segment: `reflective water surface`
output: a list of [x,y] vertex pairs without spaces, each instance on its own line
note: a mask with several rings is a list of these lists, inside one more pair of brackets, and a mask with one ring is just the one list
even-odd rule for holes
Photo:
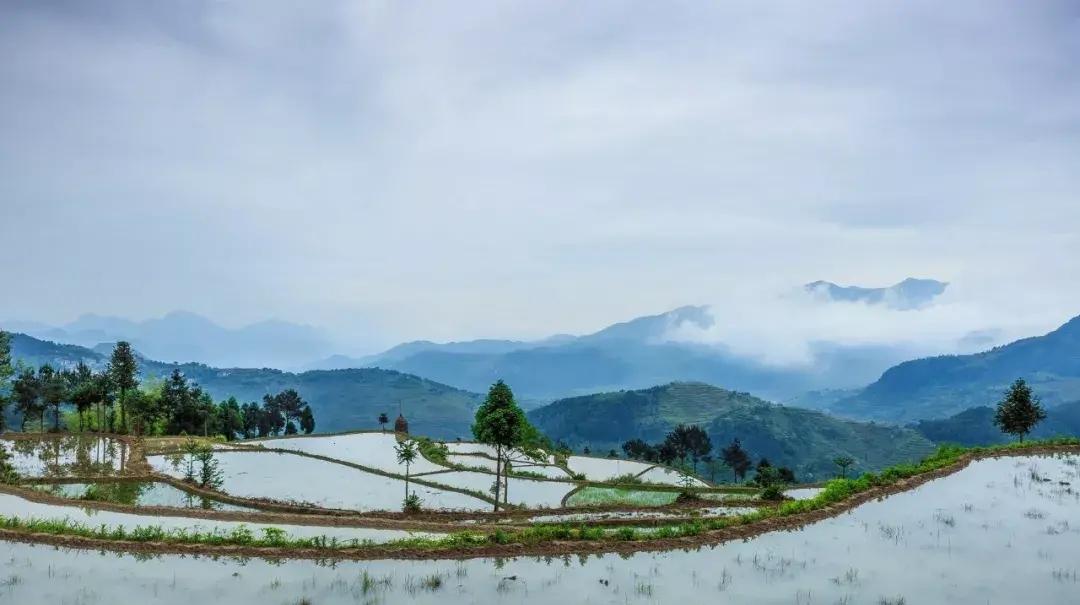
[[316,603],[511,603],[515,604],[582,603],[609,604],[642,603],[893,603],[1052,604],[1076,602],[1080,589],[1080,504],[1077,457],[1063,458],[1008,458],[978,462],[962,472],[799,530],[767,534],[751,540],[686,552],[616,556],[454,561],[387,561],[322,564],[306,561],[266,562],[168,556],[143,560],[138,557],[0,543],[0,599],[13,603],[167,603],[220,602],[241,605]]

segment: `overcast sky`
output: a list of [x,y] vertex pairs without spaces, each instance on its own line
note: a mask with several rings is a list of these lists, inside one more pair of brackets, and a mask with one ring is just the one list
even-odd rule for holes
[[[757,303],[813,279],[884,286],[910,275],[951,281],[952,311],[926,320],[929,333],[960,320],[964,329],[1011,322],[1024,330],[1051,326],[1080,311],[1080,7],[1072,1],[720,2],[435,2],[23,1],[0,1],[0,278],[0,317],[61,323],[87,311],[142,319],[185,308],[231,326],[272,317],[320,326],[361,349],[408,338],[526,337],[589,331],[618,320],[688,304],[712,303],[722,310],[725,337],[757,338],[751,326],[773,322],[783,305]],[[814,332],[845,326],[844,318],[816,318]]]

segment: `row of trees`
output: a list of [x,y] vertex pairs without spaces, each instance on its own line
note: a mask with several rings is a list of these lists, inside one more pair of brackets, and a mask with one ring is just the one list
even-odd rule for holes
[[[223,435],[227,439],[284,434],[311,433],[315,427],[315,419],[310,407],[295,390],[289,389],[273,395],[265,395],[261,404],[255,402],[239,403],[234,396],[218,403],[197,384],[187,379],[178,368],[165,380],[139,383],[137,359],[127,342],[118,342],[107,365],[102,371],[95,371],[81,362],[73,368],[57,370],[46,363],[37,368],[22,367],[16,372],[11,363],[10,336],[0,331],[0,429],[9,401],[20,416],[20,429],[25,431],[28,423],[36,422],[40,430],[60,431],[65,428],[77,426],[79,431],[91,430],[140,434],[188,435]],[[71,414],[71,422],[66,421],[65,414]]]

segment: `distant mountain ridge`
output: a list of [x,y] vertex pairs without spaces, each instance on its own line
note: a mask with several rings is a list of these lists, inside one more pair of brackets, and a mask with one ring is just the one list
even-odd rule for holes
[[[311,405],[316,417],[316,432],[327,432],[378,427],[377,418],[383,411],[395,417],[400,407],[410,423],[411,430],[420,434],[449,439],[471,435],[471,423],[481,396],[423,378],[395,371],[372,368],[292,373],[274,369],[219,368],[197,363],[172,364],[147,359],[140,354],[139,367],[142,378],[164,378],[177,368],[188,378],[196,381],[218,401],[232,395],[242,402],[261,400],[262,396],[289,388],[296,389]],[[71,367],[82,361],[98,369],[104,368],[109,358],[109,350],[96,351],[73,345],[62,345],[15,333],[11,343],[14,361],[36,366],[47,362],[57,367]]]
[[831,301],[842,302],[859,302],[875,305],[881,305],[898,310],[911,310],[921,308],[929,304],[946,290],[948,283],[930,279],[908,278],[892,286],[880,288],[869,288],[857,286],[842,286],[826,281],[817,281],[806,284],[803,288],[809,293],[821,296]]
[[240,367],[267,367],[290,368],[304,364],[314,358],[327,355],[333,350],[333,345],[322,332],[312,327],[271,319],[232,329],[223,327],[200,315],[184,311],[174,311],[160,318],[137,321],[116,317],[86,314],[63,326],[55,327],[33,322],[4,322],[5,329],[25,333],[40,339],[62,342],[92,348],[99,344],[126,340],[148,357],[167,360],[195,360],[212,365]]
[[362,367],[381,367],[420,375],[467,390],[481,392],[500,377],[514,386],[516,392],[525,399],[545,401],[600,391],[641,388],[674,381],[699,381],[752,392],[781,401],[814,389],[860,387],[877,378],[890,365],[911,357],[905,350],[887,346],[845,346],[822,343],[812,345],[817,365],[811,367],[780,368],[736,355],[721,344],[711,345],[675,340],[672,336],[688,329],[707,330],[717,322],[710,309],[704,306],[683,306],[667,312],[640,317],[608,326],[594,333],[578,336],[561,335],[537,341],[490,340],[440,344],[420,341],[400,345],[380,354],[360,360],[340,357],[325,360],[318,367],[346,367],[352,360]]
[[991,405],[1000,399],[1003,391],[1016,378],[1025,378],[1049,406],[1080,399],[1080,315],[1046,335],[1027,338],[977,354],[933,357],[906,361],[885,371],[879,379],[855,395],[842,399],[831,407],[835,413],[857,418],[868,418],[900,422],[947,417],[969,408]]
[[910,429],[837,419],[820,412],[772,404],[746,393],[731,391],[701,383],[672,383],[647,389],[601,393],[560,400],[528,413],[530,420],[552,439],[564,441],[576,450],[586,446],[600,454],[619,447],[628,439],[638,438],[657,443],[676,425],[682,423],[701,426],[709,434],[715,453],[737,437],[756,460],[765,455],[774,464],[788,465],[795,469],[802,480],[815,481],[835,475],[833,459],[843,454],[856,458],[859,470],[875,470],[893,463],[915,459],[931,451],[933,445],[926,439]]
[[[922,420],[910,426],[932,441],[939,443],[951,443],[969,446],[978,446],[998,444],[1014,440],[1014,437],[1001,432],[992,422],[996,411],[988,405],[968,409],[948,418],[932,420]],[[1080,436],[1080,400],[1061,404],[1048,410],[1047,418],[1036,426],[1029,437],[1036,439],[1064,436]]]

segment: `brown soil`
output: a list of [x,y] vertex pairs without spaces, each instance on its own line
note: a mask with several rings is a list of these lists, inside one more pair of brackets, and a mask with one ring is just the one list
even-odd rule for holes
[[[387,545],[357,548],[336,549],[255,547],[133,542],[36,533],[17,530],[0,529],[0,540],[41,543],[72,548],[88,548],[121,552],[199,554],[220,556],[309,559],[327,560],[332,559],[366,560],[381,559],[461,559],[486,557],[551,556],[583,554],[653,552],[716,545],[729,541],[747,539],[776,530],[796,530],[806,525],[844,513],[866,502],[909,490],[931,481],[960,471],[976,460],[986,458],[1042,455],[1058,453],[1080,453],[1080,446],[1045,446],[1029,449],[964,455],[957,463],[938,470],[902,480],[890,486],[876,487],[841,502],[815,511],[710,531],[690,537],[635,541],[598,540],[594,541],[553,541],[535,544],[485,544],[474,547],[438,549]],[[445,530],[455,530],[461,527],[444,525]]]

